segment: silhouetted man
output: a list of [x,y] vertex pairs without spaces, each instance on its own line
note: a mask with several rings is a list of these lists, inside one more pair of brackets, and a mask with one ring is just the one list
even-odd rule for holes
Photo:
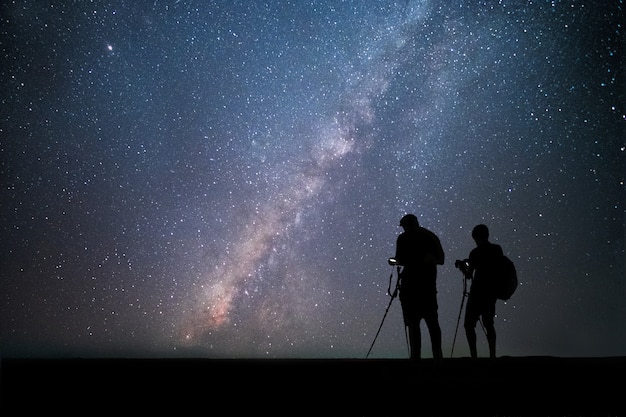
[[495,274],[494,267],[499,257],[503,256],[502,247],[489,241],[489,231],[487,226],[479,223],[472,231],[472,237],[477,245],[469,254],[469,265],[464,278],[472,280],[465,314],[464,327],[472,358],[477,358],[476,337],[476,324],[480,318],[485,330],[489,348],[490,358],[496,358],[496,333],[494,323],[496,300],[494,280],[498,278]]
[[436,281],[437,275],[437,265],[444,265],[444,253],[439,239],[436,234],[420,226],[417,217],[412,214],[406,214],[400,221],[400,226],[405,230],[397,237],[395,261],[403,267],[399,275],[399,298],[401,303],[405,325],[408,329],[410,352],[410,358],[415,361],[421,357],[421,341],[420,323],[423,318],[429,330],[431,342],[433,357],[439,361],[442,357],[441,331],[438,320],[438,311]]

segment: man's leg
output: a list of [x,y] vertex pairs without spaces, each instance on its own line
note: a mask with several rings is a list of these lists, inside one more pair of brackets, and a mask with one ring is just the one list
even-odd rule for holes
[[466,308],[466,312],[464,322],[464,327],[468,344],[470,349],[470,353],[472,358],[477,358],[476,336],[475,327],[479,317],[476,301],[470,296]]
[[490,358],[496,358],[496,333],[494,323],[494,317],[489,315],[483,315],[483,324],[485,327],[486,334],[489,350]]
[[409,341],[410,349],[410,360],[419,360],[421,357],[421,333],[419,325],[419,322],[412,324],[408,326]]
[[442,336],[437,314],[436,312],[430,316],[425,319],[429,332],[431,340],[433,358],[439,360],[443,358],[442,349]]

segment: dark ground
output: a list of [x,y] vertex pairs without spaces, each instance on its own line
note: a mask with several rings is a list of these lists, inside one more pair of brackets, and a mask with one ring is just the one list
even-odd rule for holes
[[445,359],[437,366],[430,358],[414,364],[404,360],[371,359],[289,360],[137,359],[3,359],[1,365],[1,415],[34,415],[39,412],[88,415],[122,415],[154,413],[180,415],[191,412],[207,415],[357,415],[385,416],[404,415],[556,416],[611,416],[626,415],[626,357],[593,358],[521,357],[503,357],[495,360],[459,358]]

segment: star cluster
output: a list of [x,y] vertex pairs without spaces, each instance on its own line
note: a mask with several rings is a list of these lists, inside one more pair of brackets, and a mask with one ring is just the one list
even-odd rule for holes
[[[389,268],[385,260],[394,253],[400,216],[411,212],[440,237],[447,257],[438,274],[439,312],[446,352],[453,342],[463,287],[453,260],[465,258],[474,245],[469,232],[478,222],[488,224],[492,237],[516,263],[521,284],[511,301],[497,304],[498,351],[504,355],[604,356],[625,354],[624,155],[623,2],[617,1],[598,6],[585,1],[473,2],[398,1],[228,2],[174,1],[59,4],[17,0],[2,5],[0,123],[0,224],[3,233],[0,269],[0,354],[14,356],[364,357],[388,305]],[[398,304],[392,306],[372,354],[381,357],[406,357],[406,341]],[[458,336],[455,354],[468,355],[464,337]]]

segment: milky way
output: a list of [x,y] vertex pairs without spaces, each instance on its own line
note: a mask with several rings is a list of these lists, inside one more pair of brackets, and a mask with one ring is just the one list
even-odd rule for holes
[[[2,49],[4,58],[0,148],[2,159],[2,251],[0,349],[7,355],[270,357],[364,357],[385,311],[390,271],[385,259],[393,254],[400,216],[410,211],[441,238],[447,261],[439,270],[439,311],[446,352],[451,346],[462,296],[462,282],[453,260],[466,257],[474,245],[469,232],[476,223],[487,223],[493,238],[516,263],[522,284],[512,299],[497,306],[498,349],[502,355],[604,356],[626,353],[626,339],[621,331],[626,295],[624,256],[624,112],[622,3],[548,2],[449,3],[429,1],[375,2],[155,2],[148,5],[112,1],[68,7],[18,1],[3,7]],[[398,305],[393,305],[371,356],[404,358],[408,352]],[[455,355],[468,355],[464,337],[456,337]]]
[[[255,205],[254,214],[240,220],[245,224],[240,236],[235,236],[230,243],[233,248],[207,277],[207,289],[203,288],[199,303],[200,314],[193,312],[193,329],[183,335],[186,341],[191,341],[195,334],[213,330],[230,324],[229,313],[241,294],[243,285],[258,275],[258,271],[267,260],[270,254],[278,252],[277,247],[286,231],[293,227],[298,227],[299,212],[317,198],[326,186],[328,171],[358,149],[361,145],[359,128],[365,129],[374,122],[375,115],[372,102],[384,93],[398,64],[399,57],[387,63],[383,58],[396,56],[407,39],[395,33],[416,23],[413,18],[400,23],[399,28],[391,27],[384,34],[375,36],[368,49],[363,70],[348,74],[347,86],[332,119],[323,120],[312,130],[311,146],[304,150],[304,157],[292,162],[292,167],[285,173],[287,178],[279,178],[281,185],[276,195],[271,195],[268,201]],[[314,276],[302,276],[296,271],[287,273],[287,280],[314,280]],[[296,294],[287,300],[290,304],[302,302],[302,296]],[[291,140],[300,143],[303,138],[295,135]],[[406,11],[412,15],[412,7]],[[261,323],[265,328],[269,323]],[[242,295],[249,297],[249,292]]]

